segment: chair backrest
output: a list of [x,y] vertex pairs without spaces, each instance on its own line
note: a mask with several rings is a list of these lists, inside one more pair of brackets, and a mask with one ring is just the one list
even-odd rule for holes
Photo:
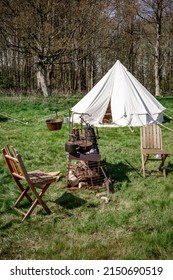
[[54,174],[50,172],[46,173],[41,171],[36,170],[28,173],[23,160],[20,154],[12,147],[5,146],[2,150],[2,153],[4,157],[9,170],[15,182],[19,185],[19,181],[21,180],[25,180],[32,191],[35,193],[34,187],[39,187],[49,183],[51,183],[57,180],[57,176]]
[[162,149],[162,132],[160,127],[156,124],[151,124],[153,125],[148,125],[141,127],[140,133],[141,137],[141,148],[144,149]]
[[6,146],[2,149],[2,153],[3,155],[9,170],[11,174],[15,181],[16,181],[17,177],[20,181],[20,179],[24,180],[28,179],[26,168],[25,167],[23,161],[21,157],[13,147],[10,147]]

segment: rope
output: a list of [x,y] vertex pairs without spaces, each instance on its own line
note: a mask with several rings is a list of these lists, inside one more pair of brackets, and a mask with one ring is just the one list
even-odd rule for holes
[[167,111],[173,112],[173,110],[166,108]]
[[164,115],[171,119],[173,119],[172,117],[164,113]]
[[134,130],[129,126],[128,127],[129,129],[133,134]]
[[28,122],[24,122],[20,120],[19,120],[16,118],[6,113],[2,112],[0,114],[1,115],[4,117],[14,120],[14,121],[19,122],[26,125],[28,124]]
[[[161,123],[160,123],[157,121],[155,121],[157,124],[173,132],[173,129],[167,127]],[[149,114],[151,117],[153,116]]]
[[158,123],[159,125],[173,132],[173,129],[169,128],[164,125],[160,123]]

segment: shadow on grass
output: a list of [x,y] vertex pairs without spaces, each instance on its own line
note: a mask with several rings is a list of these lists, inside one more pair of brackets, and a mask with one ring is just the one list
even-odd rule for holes
[[7,117],[0,116],[0,122],[5,122],[9,119]]
[[171,118],[165,115],[164,116],[164,123],[162,124],[169,123],[173,120]]
[[117,185],[114,187],[118,190],[122,189],[121,188],[121,183],[125,181],[128,183],[132,182],[131,181],[128,175],[129,172],[135,172],[137,175],[138,176],[142,177],[142,175],[138,169],[131,163],[129,161],[125,160],[125,162],[120,162],[115,164],[109,163],[107,163],[107,167],[108,173],[112,179],[115,185]]
[[13,221],[11,221],[7,222],[9,221],[5,222],[4,224],[0,225],[0,230],[5,230],[11,228],[13,224]]
[[169,162],[167,166],[166,167],[166,173],[169,174],[167,173],[172,173],[173,171],[173,164]]
[[107,161],[107,166],[108,172],[112,179],[120,182],[126,181],[130,182],[130,180],[127,173],[132,170],[132,169],[128,164],[121,162],[115,164],[109,163]]
[[72,209],[80,207],[87,202],[85,201],[87,200],[85,200],[73,195],[73,194],[66,192],[61,196],[61,197],[56,200],[55,199],[55,203],[56,203],[63,207],[67,209]]

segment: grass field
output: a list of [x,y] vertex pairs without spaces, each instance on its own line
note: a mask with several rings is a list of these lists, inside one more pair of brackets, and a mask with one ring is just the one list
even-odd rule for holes
[[[20,214],[13,209],[13,204],[18,195],[17,189],[10,176],[2,156],[0,156],[0,259],[28,259],[47,260],[80,259],[84,260],[117,259],[173,259],[173,159],[171,155],[166,162],[168,175],[166,179],[159,177],[143,178],[139,172],[141,162],[139,128],[134,128],[133,134],[128,128],[99,128],[99,147],[102,158],[106,158],[109,172],[111,176],[115,181],[114,187],[115,193],[110,196],[110,200],[107,204],[91,190],[83,190],[71,192],[64,189],[67,160],[67,155],[64,150],[64,145],[68,138],[68,125],[64,123],[62,129],[58,131],[48,131],[45,122],[45,116],[49,116],[49,108],[58,108],[60,117],[68,116],[70,107],[75,104],[80,97],[71,98],[54,97],[45,99],[33,97],[0,97],[0,113],[7,113],[28,125],[18,122],[0,115],[0,149],[6,144],[13,145],[22,155],[28,170],[40,169],[47,171],[60,171],[62,175],[60,181],[51,186],[44,198],[53,213],[47,216],[41,208],[33,213],[31,217],[22,223]],[[173,139],[173,131],[162,127],[164,148],[172,153]],[[173,98],[162,98],[159,100],[167,109],[166,114],[173,117]],[[173,121],[166,117],[163,125],[173,130]]]

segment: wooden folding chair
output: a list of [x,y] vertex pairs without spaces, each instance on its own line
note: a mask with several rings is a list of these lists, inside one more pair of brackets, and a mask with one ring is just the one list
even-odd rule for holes
[[141,143],[141,159],[142,161],[141,172],[143,172],[143,177],[154,175],[153,170],[146,170],[146,165],[148,161],[160,161],[160,164],[157,170],[161,172],[154,173],[158,176],[162,176],[166,177],[166,171],[165,162],[166,158],[170,155],[167,151],[163,149],[162,142],[162,132],[160,127],[156,124],[151,124],[153,125],[148,125],[141,127],[140,133]]
[[[12,147],[5,146],[2,150],[2,153],[4,157],[9,170],[12,177],[21,193],[14,205],[15,209],[22,213],[23,217],[22,221],[31,215],[36,206],[42,206],[45,211],[49,214],[51,213],[50,209],[42,199],[42,197],[51,184],[59,179],[59,172],[51,172],[47,173],[37,170],[31,172],[27,172],[24,163],[20,154]],[[19,209],[19,205],[24,198],[29,202],[30,206],[27,212],[25,213]]]

